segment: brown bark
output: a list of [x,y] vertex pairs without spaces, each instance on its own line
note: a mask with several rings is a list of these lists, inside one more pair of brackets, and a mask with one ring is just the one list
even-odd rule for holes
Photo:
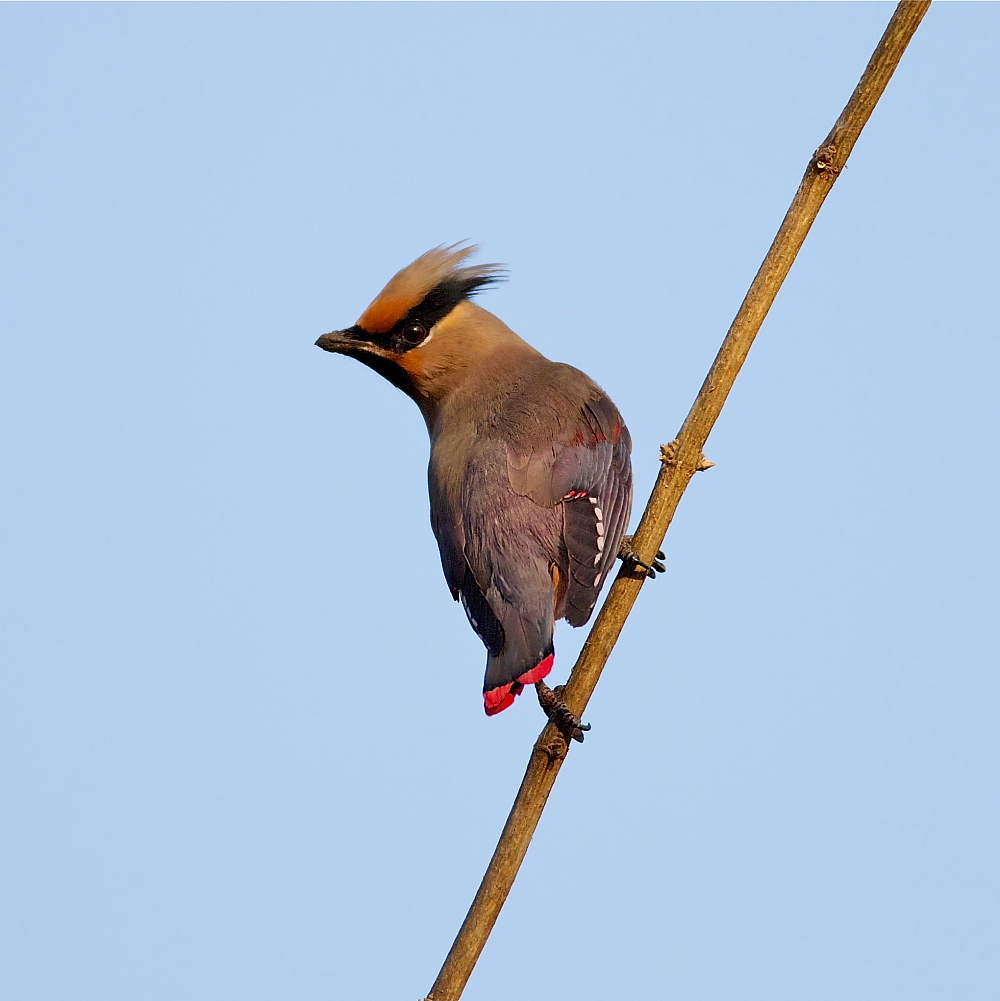
[[[828,136],[809,160],[806,172],[768,252],[728,332],[677,438],[662,450],[661,469],[632,543],[636,552],[649,563],[661,544],[683,493],[695,471],[706,466],[701,453],[755,337],[819,211],[930,3],[904,0],[897,7],[854,92]],[[547,725],[534,745],[522,783],[478,892],[426,1001],[456,1001],[460,998],[515,879],[568,748],[555,726]],[[632,576],[624,568],[616,579],[585,644],[562,695],[571,712],[582,715],[645,578]]]

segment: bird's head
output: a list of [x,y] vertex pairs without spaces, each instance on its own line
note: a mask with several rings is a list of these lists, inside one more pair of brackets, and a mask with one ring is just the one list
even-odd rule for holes
[[468,300],[481,289],[502,279],[504,272],[501,266],[490,264],[468,266],[463,263],[477,248],[457,244],[435,248],[425,253],[393,277],[351,327],[322,335],[315,344],[327,351],[349,355],[373,369],[416,400],[424,412],[461,379],[463,373],[501,343],[512,339],[523,344],[498,318],[474,305]]

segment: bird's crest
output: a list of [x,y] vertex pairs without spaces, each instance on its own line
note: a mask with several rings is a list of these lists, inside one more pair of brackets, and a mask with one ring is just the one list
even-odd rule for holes
[[437,290],[447,287],[448,298],[457,301],[473,295],[478,289],[501,280],[505,272],[501,265],[485,264],[461,267],[462,263],[478,249],[475,245],[456,244],[433,248],[394,275],[359,318],[357,325],[368,333],[379,334],[387,332]]

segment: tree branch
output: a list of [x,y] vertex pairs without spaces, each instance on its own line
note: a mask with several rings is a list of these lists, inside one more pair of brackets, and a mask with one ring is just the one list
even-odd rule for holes
[[[702,451],[755,337],[819,211],[930,4],[921,0],[900,1],[854,92],[827,138],[811,157],[804,176],[772,244],[732,324],[676,440],[663,449],[661,469],[633,541],[633,549],[648,563],[661,545],[681,497],[695,471],[706,467]],[[473,903],[426,1001],[458,1001],[515,879],[568,748],[557,729],[549,723],[537,738],[521,785],[491,861]],[[582,715],[645,578],[635,577],[622,567],[583,648],[563,694],[567,706],[578,715]]]

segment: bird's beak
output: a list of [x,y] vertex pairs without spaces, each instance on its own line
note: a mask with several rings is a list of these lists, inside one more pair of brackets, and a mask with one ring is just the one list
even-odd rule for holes
[[342,331],[332,331],[322,335],[316,340],[315,344],[324,350],[337,353],[347,351],[351,346],[358,347],[357,340],[348,336]]

